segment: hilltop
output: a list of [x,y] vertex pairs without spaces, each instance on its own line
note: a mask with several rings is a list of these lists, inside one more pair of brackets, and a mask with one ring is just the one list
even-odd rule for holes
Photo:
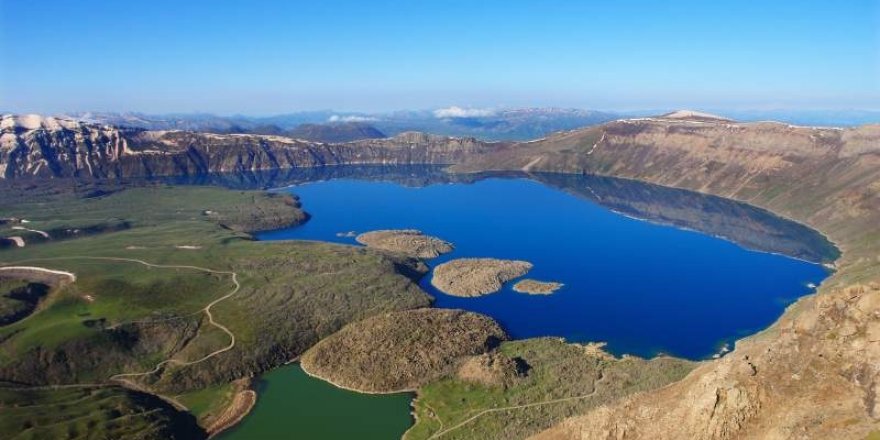
[[385,138],[386,135],[374,127],[366,123],[360,122],[339,122],[341,123],[318,124],[302,124],[291,130],[284,133],[287,136],[310,141],[334,143],[355,141],[365,139],[376,139]]

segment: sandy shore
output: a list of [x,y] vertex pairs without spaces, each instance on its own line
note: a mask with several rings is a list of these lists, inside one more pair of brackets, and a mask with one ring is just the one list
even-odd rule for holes
[[256,392],[250,388],[250,380],[242,385],[243,389],[238,390],[230,403],[225,410],[206,430],[210,439],[238,424],[248,415],[255,405],[258,396]]

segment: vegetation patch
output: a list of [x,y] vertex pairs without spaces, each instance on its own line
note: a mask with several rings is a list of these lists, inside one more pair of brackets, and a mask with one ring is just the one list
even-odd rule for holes
[[49,285],[42,283],[18,279],[0,277],[0,326],[10,324],[23,318],[30,314],[37,306],[41,299],[47,295],[50,289]]
[[178,410],[155,396],[118,387],[84,387],[30,390],[14,388],[0,388],[0,433],[8,440],[79,438],[113,439],[126,438],[151,439],[203,439],[207,434],[197,425],[193,416]]
[[[477,357],[465,363],[456,376],[444,378],[421,388],[414,403],[416,423],[404,436],[409,440],[433,438],[452,439],[502,439],[525,438],[546,428],[565,417],[620,399],[631,394],[657,388],[682,378],[697,364],[685,360],[663,357],[647,360],[634,357],[615,358],[593,345],[569,344],[558,338],[541,338],[502,343],[495,355]],[[473,367],[486,371],[499,370],[489,375],[506,379],[485,380],[485,376],[474,377]]]
[[455,371],[464,357],[489,351],[508,337],[497,323],[485,316],[459,310],[435,309],[419,309],[381,315],[348,325],[337,333],[321,341],[303,355],[301,364],[304,371],[341,387],[363,392],[386,393],[411,390]]

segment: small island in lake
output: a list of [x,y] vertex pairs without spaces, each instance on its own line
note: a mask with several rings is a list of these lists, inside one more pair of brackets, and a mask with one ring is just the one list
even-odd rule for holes
[[454,249],[452,244],[438,238],[426,235],[419,230],[411,229],[401,230],[378,230],[361,234],[356,237],[356,241],[368,247],[393,252],[401,253],[415,257],[425,259],[435,258],[440,255],[450,252]]
[[529,279],[524,279],[514,284],[512,288],[515,292],[533,295],[548,295],[553,293],[560,288],[564,286],[564,284],[556,282],[548,282]]
[[434,287],[449,295],[464,297],[474,297],[494,293],[501,289],[503,283],[526,274],[534,266],[529,262],[517,260],[506,260],[490,258],[462,258],[443,263],[435,268],[431,282]]

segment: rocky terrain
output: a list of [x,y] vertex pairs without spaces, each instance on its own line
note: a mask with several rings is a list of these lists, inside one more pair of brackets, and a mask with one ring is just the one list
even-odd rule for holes
[[563,283],[541,281],[529,279],[524,279],[514,284],[512,288],[515,292],[536,295],[544,295],[551,294],[563,286]]
[[453,251],[453,246],[449,243],[438,238],[425,235],[421,231],[409,229],[410,230],[383,230],[373,231],[358,235],[355,239],[360,243],[372,248],[405,254],[413,257],[425,259],[435,258],[439,255]]
[[863,438],[880,428],[875,399],[880,378],[880,345],[874,331],[880,317],[876,286],[880,281],[880,240],[876,225],[880,223],[880,127],[868,126],[852,129],[797,127],[776,123],[741,124],[724,121],[653,119],[617,121],[598,127],[555,135],[532,145],[520,145],[467,165],[471,170],[492,167],[605,174],[700,191],[747,202],[809,225],[828,235],[844,252],[836,264],[838,271],[821,285],[817,295],[800,299],[772,328],[738,343],[735,350],[719,360],[702,365],[681,382],[609,405],[568,420],[543,434],[541,438]]
[[471,357],[464,361],[456,373],[456,377],[463,381],[476,383],[490,387],[510,387],[527,374],[528,366],[523,363],[504,354],[499,352],[491,352]]
[[508,337],[500,326],[490,318],[475,313],[448,309],[419,309],[380,315],[349,325],[309,349],[300,360],[304,371],[341,387],[364,392],[385,393],[413,390],[454,371],[467,356],[488,352]]
[[455,296],[466,297],[474,297],[494,293],[501,289],[502,285],[509,280],[522,276],[532,268],[532,264],[525,261],[496,259],[492,258],[463,258],[450,261],[439,265],[434,269],[431,284],[444,293]]
[[363,140],[349,143],[326,144],[273,135],[195,133],[183,131],[153,131],[89,124],[68,119],[27,115],[22,116],[4,115],[0,121],[0,175],[4,178],[39,177],[139,177],[204,175],[210,173],[255,171],[287,168],[350,164],[449,164],[462,161],[466,157],[495,148],[495,144],[479,142],[471,138],[453,138],[416,133],[402,133],[392,138]]
[[558,338],[532,338],[505,342],[494,352],[473,357],[464,362],[456,374],[421,388],[413,404],[416,423],[403,437],[408,440],[441,438],[446,439],[501,439],[524,438],[542,431],[565,417],[642,392],[659,388],[681,379],[696,366],[693,362],[661,356],[649,360],[628,356],[616,359],[594,344],[585,345],[568,343]]

